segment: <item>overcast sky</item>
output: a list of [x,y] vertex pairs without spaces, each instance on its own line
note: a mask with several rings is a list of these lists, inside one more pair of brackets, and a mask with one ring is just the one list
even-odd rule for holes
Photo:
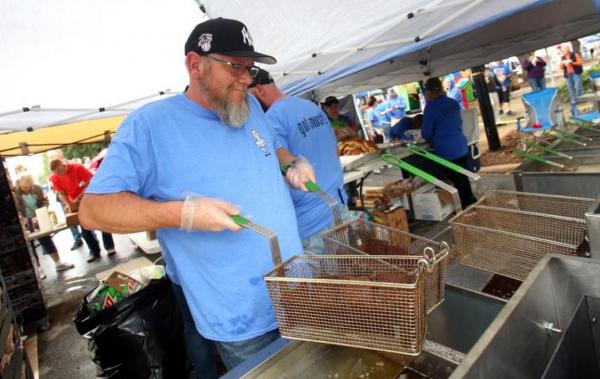
[[183,89],[188,80],[184,65],[184,43],[190,32],[197,23],[203,20],[203,16],[193,0],[54,0],[50,1],[28,0],[1,0],[0,8],[0,113],[36,104],[46,107],[91,107],[106,106],[144,96],[168,88],[178,91]]

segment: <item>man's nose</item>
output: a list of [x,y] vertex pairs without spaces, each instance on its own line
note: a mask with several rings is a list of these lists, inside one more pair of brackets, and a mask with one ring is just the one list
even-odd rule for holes
[[253,78],[248,70],[245,70],[244,74],[239,77],[240,84],[241,83],[246,85],[246,87],[250,85],[252,83],[253,79]]

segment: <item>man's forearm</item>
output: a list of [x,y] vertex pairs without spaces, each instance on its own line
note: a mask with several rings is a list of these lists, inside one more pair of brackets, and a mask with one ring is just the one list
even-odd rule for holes
[[115,233],[128,233],[165,228],[180,227],[182,201],[160,202],[149,200],[128,192],[110,194],[84,194],[79,210],[79,221],[86,229],[99,230]]
[[293,162],[297,157],[290,153],[287,149],[283,148],[279,148],[276,152],[281,167],[282,166],[283,167],[293,163]]
[[58,191],[60,192],[57,192],[60,202],[66,207],[70,205],[70,204],[66,195],[63,191]]

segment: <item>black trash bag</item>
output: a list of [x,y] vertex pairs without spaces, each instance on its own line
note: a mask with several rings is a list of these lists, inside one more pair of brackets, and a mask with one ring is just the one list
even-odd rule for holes
[[97,376],[101,378],[153,379],[180,378],[186,377],[186,354],[183,333],[183,325],[175,301],[170,279],[165,278],[158,280],[153,280],[144,288],[110,307],[94,314],[87,308],[87,294],[83,299],[79,309],[74,318],[77,331],[83,336],[90,339],[88,346],[93,360],[97,367]]

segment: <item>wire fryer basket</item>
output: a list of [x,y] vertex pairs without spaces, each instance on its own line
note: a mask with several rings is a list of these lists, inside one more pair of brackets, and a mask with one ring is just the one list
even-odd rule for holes
[[400,256],[330,255],[302,255],[291,258],[273,270],[264,277],[271,299],[282,336],[288,338],[384,351],[417,356],[420,352],[425,333],[425,304],[422,273],[431,263],[423,257]]
[[543,214],[561,216],[581,219],[585,219],[585,213],[595,200],[593,199],[543,194],[513,191],[495,190],[490,193],[479,200],[478,205],[518,210]]
[[450,220],[454,241],[453,252],[462,264],[467,265],[513,278],[519,280],[524,280],[538,262],[548,253],[555,253],[571,255],[583,255],[587,247],[585,240],[586,226],[583,220],[536,213],[481,206],[472,206]]
[[337,255],[349,255],[353,254],[370,255],[396,255],[425,256],[433,259],[432,272],[425,272],[425,298],[426,308],[429,313],[443,301],[448,252],[449,248],[446,243],[433,241],[396,229],[363,220],[356,220],[335,228],[323,234],[324,245],[328,254]]

